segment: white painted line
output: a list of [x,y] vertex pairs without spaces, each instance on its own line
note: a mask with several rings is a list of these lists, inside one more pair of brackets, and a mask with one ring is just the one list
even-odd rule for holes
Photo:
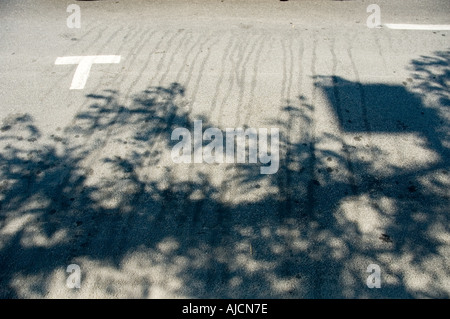
[[426,30],[439,31],[450,30],[450,25],[435,25],[415,24],[384,24],[387,28],[401,30]]
[[92,64],[96,63],[100,64],[109,63],[119,63],[122,56],[108,55],[100,55],[98,56],[74,56],[58,57],[55,62],[55,65],[59,65],[78,64],[78,66],[73,77],[70,89],[83,89],[87,81]]

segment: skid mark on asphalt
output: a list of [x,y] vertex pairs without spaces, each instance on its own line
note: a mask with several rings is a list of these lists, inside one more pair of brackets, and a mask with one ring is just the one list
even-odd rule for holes
[[[215,45],[220,42],[220,38],[216,37],[215,41],[209,44],[208,48],[207,49],[207,53],[203,59],[200,63],[200,68],[198,72],[197,80],[195,81],[195,85],[190,96],[188,100],[189,105],[188,109],[188,113],[191,113],[195,104],[197,95],[200,88],[200,86],[201,80],[203,75],[212,51]],[[203,50],[203,48],[208,42],[209,41],[213,40],[209,38],[207,42],[204,42],[200,47],[200,54]],[[197,56],[194,60],[195,61],[199,60]],[[194,63],[192,63],[192,68],[194,68]]]
[[237,105],[237,109],[235,115],[236,119],[235,120],[236,126],[239,126],[240,121],[240,117],[243,111],[244,98],[244,94],[246,86],[246,74],[247,66],[255,50],[257,45],[257,41],[252,41],[254,37],[251,37],[245,41],[249,44],[249,47],[251,42],[253,42],[245,57],[245,51],[247,51],[247,46],[242,53],[241,60],[243,61],[241,67],[240,74],[236,71],[236,75],[239,87],[239,92]]
[[[212,118],[216,109],[218,103],[218,99],[220,91],[221,86],[224,80],[225,75],[226,71],[226,62],[231,51],[232,51],[232,47],[234,46],[235,38],[231,36],[230,37],[230,38],[224,50],[223,49],[223,54],[221,60],[221,69],[219,75],[217,79],[215,91],[213,96],[210,110],[209,114],[209,118]],[[220,107],[219,109],[219,115],[220,113]],[[220,119],[219,122],[220,124]]]
[[[130,84],[127,84],[127,87],[124,93],[125,101],[130,100],[130,95],[139,81],[146,75],[148,75],[147,70],[152,60],[152,54],[146,58],[146,59],[139,71],[136,77],[132,80]],[[146,31],[147,35],[141,38],[140,45],[137,45],[138,49],[132,53],[134,59],[137,60],[145,50],[148,43],[153,37],[157,37],[158,35],[157,31]],[[157,42],[153,48],[153,52],[157,50],[168,34],[170,32],[166,31],[161,37],[161,39]],[[124,77],[121,82],[129,83]],[[129,68],[133,65],[130,63]],[[128,72],[122,72],[126,74]],[[150,52],[150,50],[147,51]]]
[[[159,81],[159,86],[163,85],[166,78],[169,74],[171,69],[174,65],[175,58],[178,55],[182,54],[183,51],[181,49],[184,45],[187,40],[188,42],[190,38],[190,34],[186,35],[185,32],[181,31],[183,33],[183,37],[178,41],[178,45],[172,49],[171,47],[170,49],[172,52],[168,61],[166,70],[164,71],[160,80]],[[168,54],[168,52],[167,51],[162,54]]]
[[252,79],[250,84],[250,88],[249,99],[243,111],[244,117],[241,125],[248,127],[251,125],[249,121],[250,121],[250,117],[253,111],[254,111],[254,107],[259,107],[256,105],[254,105],[255,92],[257,84],[258,74],[258,65],[260,64],[261,54],[263,51],[266,42],[267,36],[261,35],[257,41],[260,45],[256,51],[256,55],[254,59],[254,62],[252,70]]
[[[223,98],[219,108],[218,121],[220,127],[222,124],[222,119],[224,118],[226,111],[226,105],[234,86],[234,78],[233,73],[232,71],[228,73],[228,88]],[[238,49],[241,43],[237,42],[230,50],[231,50],[229,55],[227,61],[229,61],[231,65],[228,69],[234,70],[235,67],[234,62],[233,55]],[[224,68],[224,70],[224,76],[226,73]]]

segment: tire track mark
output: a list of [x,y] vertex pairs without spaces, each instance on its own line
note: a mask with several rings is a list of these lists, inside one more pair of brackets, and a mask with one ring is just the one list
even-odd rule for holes
[[[150,55],[140,69],[140,70],[137,77],[132,81],[127,90],[125,94],[125,99],[127,102],[130,98],[131,93],[133,89],[140,80],[141,80],[145,73],[144,71],[147,69],[151,61],[151,55]],[[132,54],[133,58],[133,63],[135,60],[140,54],[144,49],[145,46],[150,39],[155,35],[156,35],[157,31],[154,31],[149,34],[148,39],[143,38],[141,42],[142,44],[136,52]],[[157,43],[154,48],[155,51],[163,41],[166,36],[167,36],[168,32],[165,32],[161,38]]]
[[[85,100],[77,109],[75,113],[76,114],[80,114],[81,110],[86,108],[86,104],[87,106],[91,101],[88,95],[86,95]],[[69,127],[75,127],[78,120],[78,118],[74,117],[71,122],[70,121]],[[123,76],[124,72],[119,72],[113,77],[113,81]],[[102,85],[102,81],[99,81],[92,91],[96,92]],[[87,135],[85,134],[86,138],[86,142],[89,141],[92,135],[92,131],[91,134]],[[118,50],[119,51],[127,44],[123,41],[122,43]],[[97,126],[98,122],[96,121],[92,126]],[[111,102],[111,99],[107,99],[108,103]],[[101,79],[105,78],[103,76]]]
[[222,126],[222,119],[224,116],[225,106],[230,96],[234,86],[235,82],[234,72],[232,71],[235,71],[236,67],[234,59],[233,54],[238,54],[241,49],[241,43],[237,41],[236,46],[238,47],[231,51],[231,53],[228,58],[231,64],[231,70],[232,70],[229,74],[228,80],[229,86],[228,84],[228,89],[223,99],[220,107],[219,108],[219,117],[218,122],[219,126]]
[[387,63],[386,59],[381,48],[381,44],[380,39],[377,32],[373,32],[372,34],[373,34],[376,44],[376,45],[378,48],[378,53],[381,59],[382,59],[383,65],[385,72],[388,70]]
[[[189,56],[186,56],[185,60],[185,64],[184,66],[183,64],[182,69],[184,69],[186,64],[188,66],[189,66],[187,73],[186,79],[183,82],[183,87],[188,88],[190,82],[192,77],[193,71],[196,65],[195,64],[198,58],[202,52],[202,49],[204,46],[209,40],[209,35],[207,36],[200,36],[200,34],[198,40],[191,49],[189,55],[194,52],[194,48],[198,46],[198,49],[190,62],[189,61]],[[181,72],[178,73],[181,75]]]
[[[157,80],[156,79],[159,75],[161,71],[167,56],[166,52],[168,52],[174,40],[180,34],[177,32],[170,37],[166,43],[164,51],[164,53],[160,59],[158,64],[154,73],[154,76],[150,79],[149,84],[150,87],[154,86],[153,81]],[[158,47],[154,48],[157,49]]]
[[294,65],[293,44],[293,41],[292,36],[288,39],[289,45],[288,51],[289,53],[290,59],[289,63],[290,67],[287,71],[289,75],[288,84],[286,90],[286,99],[287,103],[291,103],[291,93],[293,78],[293,70],[292,72]]
[[299,99],[301,94],[301,96],[304,96],[300,93],[303,92],[303,73],[304,75],[303,69],[304,50],[305,51],[304,45],[304,41],[302,36],[298,54],[299,58],[299,70],[300,72],[298,84],[298,92],[300,92]]
[[[184,43],[188,40],[188,38],[185,34],[181,40],[180,39],[178,46],[172,51],[174,51],[171,56],[167,64],[167,68],[160,80],[159,82],[159,86],[162,86],[162,84],[169,73],[174,61],[176,56],[180,53]],[[179,32],[180,34],[185,32]]]
[[257,51],[256,56],[254,60],[253,70],[253,74],[250,86],[250,93],[249,100],[245,108],[244,115],[244,120],[242,124],[245,127],[250,125],[249,123],[251,112],[252,114],[254,100],[255,96],[255,91],[257,83],[258,71],[258,64],[259,66],[262,51],[265,44],[265,36],[261,34],[260,39],[260,45]]
[[[240,86],[238,102],[236,116],[236,125],[239,126],[240,124],[240,119],[243,108],[243,102],[245,87],[245,83],[247,66],[253,53],[254,53],[257,46],[257,41],[253,39],[253,42],[248,53],[243,62],[241,68],[241,73],[239,77],[238,78],[238,82],[240,82]],[[250,40],[246,41],[247,45],[250,46],[250,41],[251,43],[252,39],[248,39]]]
[[211,106],[211,110],[209,116],[210,120],[213,116],[213,114],[217,106],[218,95],[219,95],[221,85],[224,79],[225,73],[225,67],[226,61],[231,51],[232,53],[232,47],[234,46],[235,42],[235,37],[231,36],[222,56],[221,63],[221,69],[219,77],[217,81],[216,86],[215,92],[212,101]]
[[[196,82],[195,86],[189,99],[189,102],[190,106],[188,110],[189,115],[192,112],[196,99],[200,85],[201,79],[208,61],[211,55],[211,48],[215,46],[220,40],[221,39],[216,38],[216,39],[208,48],[208,52],[204,58],[201,63],[201,65]],[[201,48],[208,42],[205,42],[200,48],[200,52],[202,51]]]
[[[140,37],[142,40],[142,46],[133,46],[138,49],[136,49],[131,52],[137,52],[131,54],[131,58],[126,60],[128,64],[130,64],[136,59],[137,55],[145,44],[145,37]],[[119,72],[113,77],[112,81],[117,83],[120,78],[120,82],[121,82],[126,78],[127,72]],[[90,99],[89,96],[86,96],[85,102],[79,107],[76,113],[78,114],[78,113],[87,106],[85,105],[90,103]],[[96,92],[102,85],[100,80],[97,85],[92,91]],[[122,42],[122,43],[118,50],[120,52],[122,48],[126,46],[126,42]],[[73,126],[75,123],[76,119],[75,117],[71,124]],[[132,89],[129,89],[129,90],[125,95],[126,98],[128,98],[128,92]],[[136,32],[135,31],[136,37],[138,37],[138,33]],[[145,29],[142,33],[144,34],[146,33]],[[130,41],[134,38],[131,38]],[[151,34],[150,37],[148,38],[151,38]],[[129,86],[132,87],[133,85]],[[116,122],[112,123],[113,124]]]
[[[206,44],[211,39],[211,35],[209,34],[203,37],[204,39],[200,44],[200,45],[195,55],[189,63],[189,69],[187,73],[187,76],[184,82],[184,86],[186,89],[188,88],[192,78],[193,72],[196,66],[196,64],[203,50],[203,48]],[[188,105],[190,105],[186,108],[188,109],[188,113],[189,115],[192,111],[193,107],[193,101],[189,99],[188,101]],[[202,66],[202,71],[204,67],[205,66]],[[193,98],[192,95],[191,98]]]
[[[200,36],[199,35],[196,41],[195,41],[185,54],[183,62],[175,78],[176,83],[180,83],[180,79],[183,72],[186,67],[188,60],[189,57],[193,51],[193,50],[196,46],[200,44],[202,37]],[[188,34],[190,35],[190,38],[192,38],[192,34]]]
[[[106,147],[109,141],[111,136],[114,129],[114,125],[118,122],[123,115],[123,111],[126,110],[122,106],[120,101],[116,99],[112,101],[113,103],[110,108],[111,112],[112,111],[116,110],[114,117],[109,121],[108,126],[105,133],[105,137],[102,144],[97,146],[95,152],[99,155],[103,152],[104,147]],[[128,64],[132,65],[139,56],[148,42],[156,33],[156,31],[151,32],[143,31],[144,36],[140,37],[141,41],[141,46],[136,45],[134,53],[131,54],[131,59],[128,60]],[[143,66],[137,76],[128,87],[127,91],[124,94],[124,98],[123,98],[126,103],[129,101],[130,97],[132,91],[135,86],[144,75],[144,71],[147,67],[150,61],[150,58],[148,58]],[[116,78],[121,80],[118,82],[124,82],[127,78],[127,72],[119,72]],[[112,104],[111,103],[111,100],[107,101],[106,105]],[[156,47],[162,42],[162,38],[158,43]],[[94,156],[93,159],[97,158],[98,156]]]

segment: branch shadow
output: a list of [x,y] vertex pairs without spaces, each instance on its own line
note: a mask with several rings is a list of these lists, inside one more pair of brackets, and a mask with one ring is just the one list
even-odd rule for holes
[[[450,274],[444,262],[448,251],[445,239],[448,228],[448,121],[438,110],[441,105],[448,106],[448,53],[414,62],[417,86],[410,90],[404,86],[355,83],[339,77],[319,77],[315,79],[317,89],[324,93],[337,121],[340,134],[330,131],[313,135],[316,108],[303,96],[282,107],[282,119],[270,124],[280,129],[280,169],[275,175],[261,175],[257,164],[174,164],[170,157],[172,131],[178,127],[194,129],[184,99],[185,88],[176,82],[166,87],[151,87],[122,103],[120,91],[109,90],[87,96],[92,102],[64,131],[49,137],[42,135],[29,115],[17,114],[5,119],[1,128],[0,141],[4,147],[0,154],[0,256],[0,298],[42,297],[159,298],[183,297],[204,298],[385,298],[450,297],[444,281]],[[82,289],[75,290],[66,288],[66,267],[74,262],[82,268]],[[383,270],[383,289],[368,289],[366,267],[371,263],[379,264]],[[400,153],[417,152],[406,165],[399,165],[392,149],[386,146],[391,140],[397,143],[400,135],[408,141]],[[421,96],[411,90],[440,95],[439,105],[425,106]],[[440,88],[427,83],[435,76],[427,71],[437,62],[446,70],[436,81]],[[413,276],[425,276],[426,285],[414,285]],[[213,126],[208,118],[202,118],[204,130]]]

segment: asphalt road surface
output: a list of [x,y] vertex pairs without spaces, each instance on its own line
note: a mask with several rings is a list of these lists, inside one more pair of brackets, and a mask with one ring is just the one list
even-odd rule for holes
[[[377,11],[366,10],[374,1],[179,0],[159,1],[59,1],[4,0],[0,7],[0,298],[450,298],[450,231],[449,227],[450,151],[450,2],[446,0],[414,1],[378,1],[380,24],[370,27]],[[260,155],[256,164],[250,161],[251,140],[245,145],[249,158],[244,162],[219,160],[229,150],[214,148],[215,162],[193,159],[202,142],[191,140],[193,147],[183,149],[191,163],[177,163],[172,154],[179,142],[171,137],[177,127],[193,138],[201,120],[200,134],[215,132],[214,142],[229,129],[254,129],[260,142],[265,128],[280,135],[269,139],[270,163]],[[261,174],[261,167],[274,165],[274,174]],[[203,135],[203,152],[210,141]]]

